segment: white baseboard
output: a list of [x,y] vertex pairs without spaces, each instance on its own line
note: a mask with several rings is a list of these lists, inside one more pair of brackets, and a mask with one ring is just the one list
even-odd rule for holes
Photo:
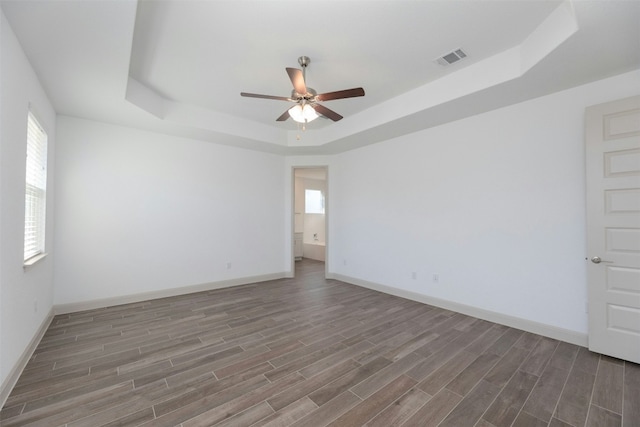
[[29,361],[52,321],[54,317],[54,312],[52,308],[43,321],[35,334],[11,371],[4,381],[0,386],[0,408],[2,408],[23,371]]
[[279,279],[287,277],[285,272],[274,273],[233,279],[188,286],[122,296],[55,305],[53,309],[56,315],[96,309],[125,304],[134,303],[155,299],[175,296],[230,287]]
[[588,335],[571,330],[508,315],[475,307],[446,300],[444,300],[417,293],[343,275],[332,273],[331,278],[337,280],[418,302],[446,309],[467,315],[518,329],[577,345],[587,347],[588,345]]

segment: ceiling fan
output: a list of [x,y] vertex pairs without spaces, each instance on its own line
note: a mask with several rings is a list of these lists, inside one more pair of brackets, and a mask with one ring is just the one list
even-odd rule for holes
[[302,56],[297,58],[302,70],[294,68],[285,68],[294,88],[290,97],[274,96],[242,92],[240,96],[287,101],[297,104],[290,108],[275,120],[278,121],[285,121],[290,117],[294,120],[301,123],[306,123],[315,119],[321,115],[335,121],[341,120],[344,117],[319,103],[319,101],[327,101],[346,98],[365,96],[364,88],[355,88],[338,91],[319,94],[312,88],[306,86],[305,82],[306,68],[311,62],[310,58],[306,56]]

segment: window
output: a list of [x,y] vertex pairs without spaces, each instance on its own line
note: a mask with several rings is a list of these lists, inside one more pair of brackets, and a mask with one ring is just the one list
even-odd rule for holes
[[324,203],[324,196],[321,190],[315,190],[305,189],[305,213],[316,214],[325,214]]
[[26,175],[25,200],[24,261],[44,253],[45,235],[46,195],[47,135],[30,111],[28,115],[27,138]]

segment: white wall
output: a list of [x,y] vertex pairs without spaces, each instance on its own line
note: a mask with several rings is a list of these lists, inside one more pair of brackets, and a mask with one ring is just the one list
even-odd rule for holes
[[[307,213],[303,210],[304,214],[303,227],[303,239],[304,243],[314,243],[314,234],[316,234],[319,242],[325,242],[325,232],[326,228],[325,223],[325,214],[315,214]],[[314,190],[320,190],[326,196],[326,181],[322,180],[307,178],[303,178],[302,181],[304,202],[306,203],[306,199],[304,195],[307,189]]]
[[[633,72],[337,155],[331,162],[329,239],[331,273],[558,327],[582,334],[587,333],[585,247],[586,243],[583,114],[586,106],[628,96],[639,92],[640,72]],[[434,283],[433,274],[439,275],[439,283]]]
[[299,233],[304,233],[304,216],[305,206],[304,193],[305,195],[304,186],[304,182],[302,177],[296,176],[294,180],[294,232]]
[[[11,381],[21,357],[42,326],[48,319],[53,303],[53,273],[54,187],[53,182],[55,146],[55,113],[32,68],[22,50],[4,15],[0,11],[1,51],[0,86],[0,404],[4,393],[12,386]],[[48,135],[48,167],[47,214],[45,249],[49,255],[28,269],[23,269],[24,225],[25,169],[27,126],[27,116],[30,105]]]
[[67,117],[58,117],[57,175],[56,234],[55,304],[66,304],[103,299],[241,278],[285,272],[285,261],[282,250],[285,236],[283,220],[285,193],[284,177],[281,173],[284,163],[283,157]]

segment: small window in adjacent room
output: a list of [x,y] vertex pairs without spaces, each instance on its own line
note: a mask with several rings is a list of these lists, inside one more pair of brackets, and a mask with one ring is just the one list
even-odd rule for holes
[[325,214],[324,201],[324,196],[321,190],[315,190],[305,189],[305,213],[310,214]]
[[40,255],[44,254],[45,236],[46,196],[47,164],[47,135],[30,110],[28,114],[27,139],[26,174],[25,201],[24,257],[26,265],[28,260],[36,259]]

